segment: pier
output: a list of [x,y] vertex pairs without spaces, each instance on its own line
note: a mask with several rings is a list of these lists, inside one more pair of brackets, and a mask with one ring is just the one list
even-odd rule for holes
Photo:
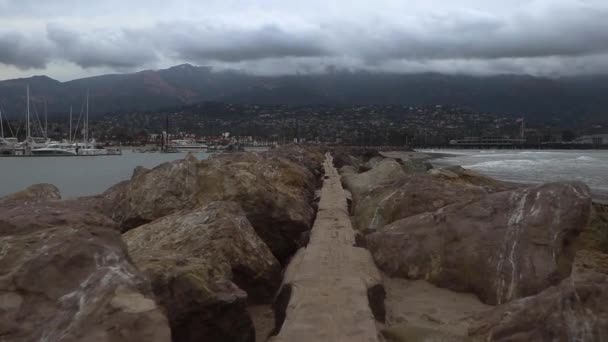
[[317,217],[313,226],[308,246],[300,249],[289,264],[276,304],[278,335],[270,340],[274,342],[337,341],[335,342],[379,341],[376,321],[384,321],[384,292],[381,275],[376,267],[371,255],[366,249],[356,246],[356,235],[350,220],[346,193],[342,186],[340,176],[333,164],[333,159],[328,152],[324,165],[325,173]]

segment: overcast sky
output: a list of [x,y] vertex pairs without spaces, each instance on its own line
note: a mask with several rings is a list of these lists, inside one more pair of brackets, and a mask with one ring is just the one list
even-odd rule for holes
[[0,0],[0,79],[44,74],[62,80],[112,72],[128,72],[151,68],[162,68],[184,63],[242,70],[259,74],[287,74],[325,71],[331,68],[339,68],[405,72],[433,71],[450,73],[493,74],[511,73],[556,76],[577,74],[608,73],[608,0],[310,0],[302,1],[280,0],[162,0],[101,0],[93,1],[71,0]]

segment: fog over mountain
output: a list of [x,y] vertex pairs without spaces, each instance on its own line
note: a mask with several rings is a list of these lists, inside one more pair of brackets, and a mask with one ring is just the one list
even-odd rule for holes
[[472,0],[450,1],[428,0],[406,1],[388,0],[371,2],[363,0],[345,1],[290,1],[268,0],[239,1],[211,0],[207,1],[177,0],[171,2],[151,0],[81,2],[77,0],[59,0],[43,2],[35,0],[0,0],[0,79],[44,75],[64,81],[101,74],[163,68],[182,63],[212,66],[215,70],[234,69],[255,75],[321,74],[338,70],[402,73],[432,72],[474,75],[521,74],[551,77],[608,73],[608,2],[601,0],[514,0],[492,1]]

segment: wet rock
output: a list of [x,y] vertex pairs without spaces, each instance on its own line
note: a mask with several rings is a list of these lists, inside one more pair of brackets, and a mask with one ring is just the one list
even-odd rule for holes
[[65,225],[18,235],[1,236],[0,242],[0,339],[8,341],[97,341],[101,342],[142,341],[167,342],[171,340],[167,319],[156,304],[148,282],[131,263],[119,233],[108,229],[80,229]]
[[49,184],[37,184],[29,187],[21,191],[14,193],[8,195],[0,198],[0,205],[4,205],[9,203],[22,202],[28,203],[48,201],[57,200],[61,199],[60,191],[56,186]]
[[413,175],[399,179],[394,182],[380,185],[360,197],[354,208],[354,220],[358,229],[366,231],[373,231],[400,219],[435,210],[454,203],[467,203],[481,198],[488,194],[481,187],[444,181],[425,175]]
[[575,265],[572,276],[562,281],[559,285],[548,288],[537,295],[516,300],[500,306],[493,310],[479,317],[479,321],[471,327],[468,334],[476,340],[491,341],[507,341],[511,342],[526,341],[583,341],[595,342],[604,341],[608,333],[608,276],[605,272],[606,255],[597,254],[604,265],[604,269],[598,269],[588,264],[591,256],[587,254],[581,265]]
[[390,275],[416,279],[425,279],[439,286],[477,294],[484,303],[497,304],[535,294],[567,277],[570,273],[573,256],[572,240],[584,229],[589,217],[591,202],[588,188],[583,183],[553,183],[546,185],[492,194],[477,202],[451,205],[433,212],[421,214],[397,221],[368,236],[367,243],[379,267]]
[[255,334],[251,320],[246,310],[247,302],[269,303],[280,283],[281,270],[280,265],[266,245],[256,234],[239,205],[233,202],[213,202],[203,208],[179,212],[127,232],[123,236],[129,248],[130,254],[138,267],[150,277],[154,291],[162,306],[166,308],[172,329],[174,341],[253,341]]

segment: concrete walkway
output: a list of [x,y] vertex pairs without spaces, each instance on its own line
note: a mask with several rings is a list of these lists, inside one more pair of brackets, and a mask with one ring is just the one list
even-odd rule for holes
[[317,217],[312,230],[309,245],[299,250],[287,268],[282,288],[277,303],[277,324],[280,328],[279,334],[270,340],[274,342],[350,341],[380,341],[375,320],[384,320],[384,290],[381,284],[381,276],[369,252],[363,248],[355,247],[355,233],[352,227],[347,206],[346,195],[342,187],[339,174],[333,165],[333,159],[328,153],[324,163],[325,175]]

